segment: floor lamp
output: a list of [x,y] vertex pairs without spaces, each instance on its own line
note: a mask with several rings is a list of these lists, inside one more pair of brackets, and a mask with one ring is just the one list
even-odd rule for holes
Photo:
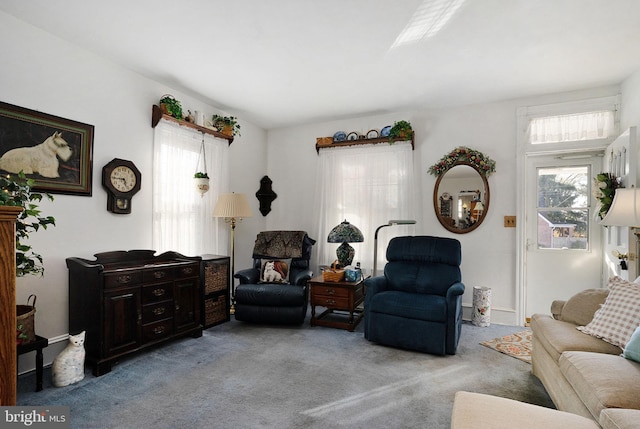
[[235,291],[234,287],[235,261],[235,236],[234,236],[236,224],[242,221],[243,218],[251,217],[252,213],[246,195],[242,194],[228,193],[230,194],[221,194],[214,210],[213,216],[224,218],[225,222],[229,224],[231,228],[231,271],[230,279],[231,305],[230,312],[232,315],[235,311]]
[[374,238],[374,250],[373,273],[374,278],[377,273],[377,252],[378,244],[377,246],[378,234],[379,230],[385,227],[396,225],[403,225],[416,224],[416,220],[389,220],[387,224],[380,225],[375,231]]

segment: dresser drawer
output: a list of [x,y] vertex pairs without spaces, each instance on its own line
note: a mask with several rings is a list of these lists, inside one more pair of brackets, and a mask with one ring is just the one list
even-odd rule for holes
[[130,272],[114,273],[106,274],[104,277],[104,288],[111,288],[123,286],[134,285],[142,282],[142,271],[131,271]]
[[343,297],[327,295],[313,295],[313,305],[317,305],[329,308],[340,309],[345,309],[345,310],[349,308],[349,301],[348,297]]
[[164,338],[170,336],[173,332],[173,319],[171,318],[160,321],[148,324],[143,326],[143,342],[152,341]]
[[142,287],[142,301],[143,305],[167,300],[171,300],[173,297],[173,283],[161,283],[159,284],[147,285]]
[[192,263],[194,264],[182,265],[175,268],[175,278],[185,278],[199,276],[200,272],[200,268],[198,263]]
[[169,281],[174,278],[173,271],[173,267],[157,267],[159,268],[147,269],[143,271],[143,282],[146,283],[156,282]]
[[337,297],[349,297],[349,290],[345,288],[331,286],[323,285],[312,285],[312,293],[318,295],[323,295]]
[[168,318],[173,317],[174,311],[174,301],[170,300],[169,301],[165,301],[154,304],[150,304],[143,306],[142,315],[143,313],[143,324],[145,324]]

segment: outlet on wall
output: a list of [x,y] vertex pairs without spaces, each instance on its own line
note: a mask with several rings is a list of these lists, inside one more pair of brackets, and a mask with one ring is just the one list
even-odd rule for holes
[[504,216],[504,226],[505,228],[516,227],[516,216]]

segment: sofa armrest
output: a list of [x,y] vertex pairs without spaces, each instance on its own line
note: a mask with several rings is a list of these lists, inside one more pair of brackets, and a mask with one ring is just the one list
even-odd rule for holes
[[365,312],[369,304],[369,302],[374,295],[380,292],[384,291],[388,289],[386,277],[382,276],[378,276],[376,277],[372,277],[365,279],[364,283],[365,289],[365,302],[364,306],[365,308]]
[[554,319],[558,320],[562,319],[561,318],[562,311],[566,302],[565,300],[554,300],[551,305],[551,313]]
[[236,272],[234,277],[240,280],[240,284],[254,284],[258,282],[260,275],[258,270],[254,268],[249,268],[251,269],[247,269],[241,270]]

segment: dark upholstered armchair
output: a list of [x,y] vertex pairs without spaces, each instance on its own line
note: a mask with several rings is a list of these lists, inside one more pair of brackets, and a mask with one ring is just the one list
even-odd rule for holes
[[462,314],[461,297],[465,289],[461,281],[461,246],[459,241],[455,239],[426,236],[392,238],[386,252],[387,262],[383,275],[365,280],[366,292],[364,310],[364,334],[366,339],[385,345],[434,354],[455,354],[460,335]]
[[[240,282],[235,291],[235,320],[258,323],[279,324],[302,324],[306,316],[308,304],[308,288],[307,283],[313,273],[309,268],[309,264],[312,248],[315,243],[304,231],[266,231],[258,234],[254,247],[253,254],[254,263],[252,268],[247,269],[236,272],[235,276]],[[272,277],[266,273],[265,268],[266,262],[275,260],[286,261],[284,270],[279,268],[277,263]],[[282,277],[286,278],[284,284],[277,283]]]

